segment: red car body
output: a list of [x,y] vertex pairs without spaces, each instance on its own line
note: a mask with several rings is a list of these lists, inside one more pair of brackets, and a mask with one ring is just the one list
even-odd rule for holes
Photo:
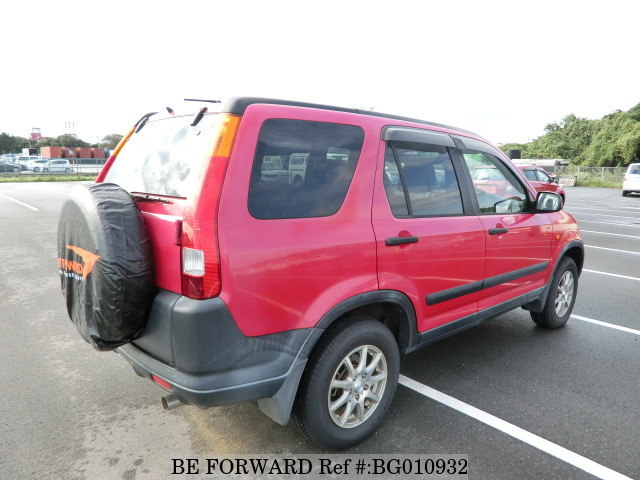
[[[194,190],[184,198],[171,198],[171,203],[137,201],[152,243],[156,265],[156,287],[172,306],[159,298],[153,307],[184,319],[168,326],[155,316],[138,340],[119,349],[140,375],[162,379],[183,402],[207,406],[274,397],[300,359],[305,359],[331,323],[351,312],[365,312],[377,319],[387,316],[401,351],[405,352],[510,309],[540,301],[561,258],[569,256],[582,268],[582,245],[575,219],[563,210],[538,214],[533,208],[517,213],[504,212],[483,216],[466,205],[474,190],[487,188],[471,179],[459,180],[465,202],[464,215],[407,217],[393,215],[384,186],[385,150],[392,135],[435,135],[446,140],[451,156],[462,148],[482,149],[502,161],[521,185],[528,203],[535,202],[539,190],[563,193],[559,185],[527,181],[522,167],[514,168],[500,151],[480,137],[461,130],[420,121],[336,108],[268,100],[236,99],[220,117],[218,142],[212,155],[202,162],[202,174]],[[247,208],[257,148],[264,125],[270,118],[357,126],[364,138],[355,170],[340,208],[332,215],[304,218],[260,219]],[[192,318],[190,312],[214,302],[237,331],[238,370],[219,371],[211,351],[199,344],[223,335],[217,316]],[[184,273],[185,249],[204,252],[204,274],[200,276]],[[110,171],[134,134],[132,130],[107,163],[96,182],[111,182]],[[269,414],[281,423],[288,419],[288,411],[283,418]],[[257,343],[269,337],[272,343]],[[495,229],[509,233],[492,234]]]

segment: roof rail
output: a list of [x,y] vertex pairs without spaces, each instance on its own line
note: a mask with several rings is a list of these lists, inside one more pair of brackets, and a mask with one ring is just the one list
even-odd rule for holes
[[264,104],[281,105],[302,107],[344,112],[387,118],[449,129],[483,138],[475,133],[467,130],[452,126],[413,118],[394,115],[371,111],[348,108],[319,104],[309,103],[278,99],[259,97],[235,97],[228,100],[223,108],[223,112],[239,115],[243,115],[247,107],[253,104]]

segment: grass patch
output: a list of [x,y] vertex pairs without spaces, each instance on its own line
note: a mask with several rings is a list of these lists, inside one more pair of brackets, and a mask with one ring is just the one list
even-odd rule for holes
[[588,187],[611,188],[622,189],[622,182],[618,181],[597,179],[592,178],[590,179],[577,179],[576,186]]
[[98,174],[53,175],[33,175],[14,175],[10,176],[0,175],[0,183],[17,182],[49,182],[72,181],[94,181]]

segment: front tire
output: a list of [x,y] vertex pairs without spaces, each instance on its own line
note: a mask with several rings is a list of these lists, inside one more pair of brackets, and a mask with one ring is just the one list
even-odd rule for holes
[[550,329],[555,329],[563,327],[566,323],[570,316],[576,299],[578,284],[578,270],[574,260],[568,257],[564,257],[561,261],[554,275],[546,301],[545,305],[542,312],[530,312],[532,320],[540,327]]
[[366,316],[355,316],[346,318],[328,331],[312,355],[303,376],[297,396],[297,417],[302,430],[313,441],[330,449],[342,449],[360,442],[369,436],[381,422],[391,404],[397,386],[400,360],[398,347],[395,338],[389,329],[378,321]]
[[629,192],[624,190],[622,192],[622,196],[626,197],[627,196]]
[[49,169],[48,168],[44,168],[43,171],[43,173],[49,173]]

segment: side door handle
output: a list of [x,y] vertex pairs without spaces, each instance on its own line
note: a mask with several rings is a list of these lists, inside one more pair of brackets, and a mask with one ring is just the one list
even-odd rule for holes
[[415,236],[409,236],[407,237],[390,237],[385,239],[385,244],[388,246],[393,246],[405,244],[416,243],[419,241],[419,237]]
[[491,228],[493,229],[489,229],[488,232],[491,235],[496,235],[501,234],[508,233],[508,228]]

